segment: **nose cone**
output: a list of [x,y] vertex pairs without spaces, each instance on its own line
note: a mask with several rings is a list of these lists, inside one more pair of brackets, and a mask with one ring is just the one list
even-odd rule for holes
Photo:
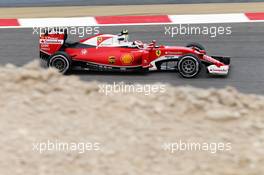
[[195,50],[191,48],[179,46],[166,46],[165,49],[165,53],[168,55],[177,55],[192,54],[200,54],[200,51],[199,53]]

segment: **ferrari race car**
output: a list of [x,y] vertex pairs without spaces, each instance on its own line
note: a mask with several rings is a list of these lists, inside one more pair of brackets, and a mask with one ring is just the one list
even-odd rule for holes
[[230,64],[230,58],[221,56],[208,56],[203,46],[197,43],[189,43],[186,47],[174,46],[157,46],[154,40],[150,44],[146,44],[140,41],[129,42],[128,37],[128,32],[124,30],[119,35],[105,34],[100,34],[73,43],[67,42],[67,31],[59,31],[51,30],[40,35],[40,58],[47,62],[48,67],[53,67],[57,69],[62,73],[66,73],[73,69],[77,69],[95,71],[118,71],[122,72],[137,71],[174,71],[179,72],[182,77],[187,78],[192,78],[197,76],[202,68],[206,67],[208,73],[216,75],[228,75]]

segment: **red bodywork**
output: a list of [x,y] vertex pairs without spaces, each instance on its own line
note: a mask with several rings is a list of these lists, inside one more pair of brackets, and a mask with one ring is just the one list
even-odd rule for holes
[[194,48],[175,46],[156,46],[156,43],[154,41],[149,44],[138,44],[126,42],[121,43],[117,40],[117,36],[115,35],[102,34],[91,37],[72,44],[66,43],[65,42],[67,38],[64,33],[54,34],[44,34],[40,36],[40,53],[48,58],[50,56],[56,53],[57,51],[62,50],[68,54],[73,61],[88,63],[104,66],[112,67],[127,68],[147,68],[155,70],[158,69],[155,64],[156,62],[161,61],[175,61],[182,56],[188,54],[192,54],[198,57],[202,62],[209,63],[209,65],[214,65],[218,67],[226,66],[224,63],[210,56],[208,56],[204,50],[198,50]]

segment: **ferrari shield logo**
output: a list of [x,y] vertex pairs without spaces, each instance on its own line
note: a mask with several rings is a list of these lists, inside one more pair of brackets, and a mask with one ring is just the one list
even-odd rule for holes
[[103,38],[101,37],[97,37],[97,45],[101,45],[100,44],[103,40]]
[[158,51],[157,49],[156,54],[158,57],[161,55],[161,51],[159,50]]
[[115,64],[115,60],[116,61],[114,56],[110,56],[108,59],[109,64]]
[[121,61],[122,63],[127,65],[128,64],[132,64],[132,63],[134,59],[132,54],[125,54],[121,57]]

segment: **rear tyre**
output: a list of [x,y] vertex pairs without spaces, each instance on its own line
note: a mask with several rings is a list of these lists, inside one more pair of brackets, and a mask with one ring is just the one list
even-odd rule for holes
[[193,42],[186,45],[188,46],[185,47],[192,48],[193,48],[198,51],[204,50],[205,52],[205,47],[202,45],[198,43]]
[[64,52],[60,52],[62,51],[58,52],[51,56],[48,63],[48,67],[51,67],[57,69],[60,73],[65,74],[70,70],[71,64],[71,60],[68,54]]
[[197,76],[200,72],[201,68],[201,62],[198,57],[192,54],[187,54],[189,55],[183,55],[180,59],[180,60],[177,65],[178,70],[181,76],[185,78],[193,78]]

